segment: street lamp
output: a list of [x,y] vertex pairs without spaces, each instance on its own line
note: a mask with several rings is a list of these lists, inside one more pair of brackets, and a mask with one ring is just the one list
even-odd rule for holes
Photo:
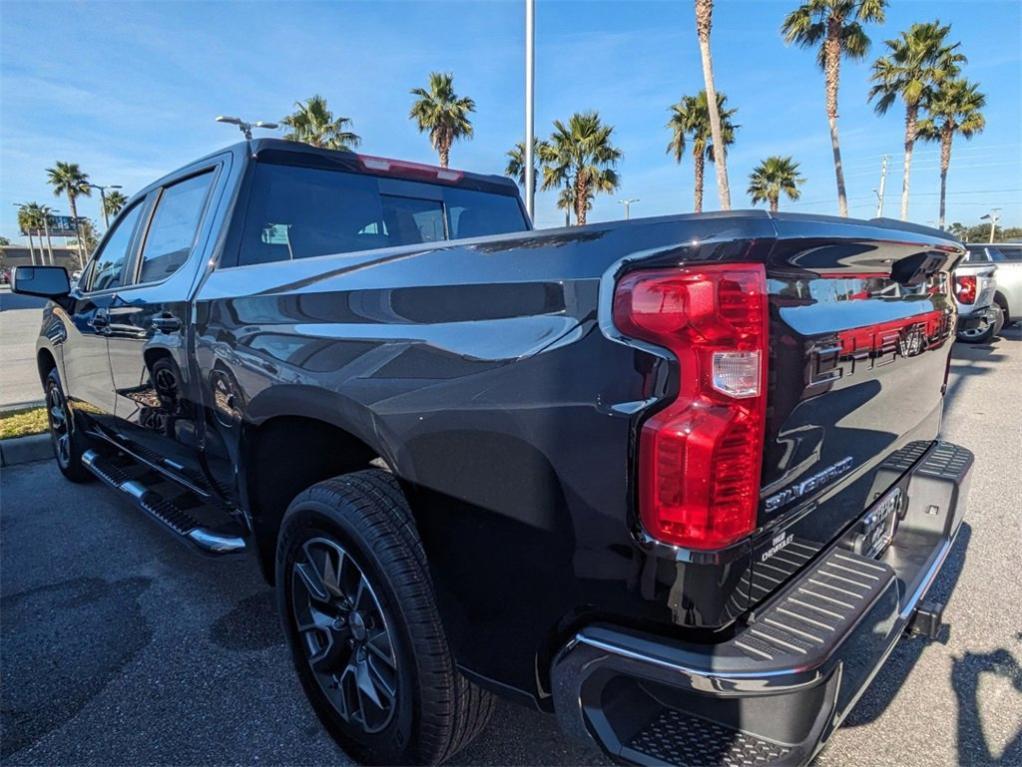
[[630,216],[630,208],[632,204],[640,201],[639,198],[633,198],[629,199],[619,200],[618,203],[624,205],[625,213],[625,220],[629,220]]
[[[107,209],[105,192],[109,189],[116,190],[123,189],[122,185],[102,185],[91,183],[87,185],[91,188],[100,190],[101,200],[101,205],[106,229],[109,229],[109,218]],[[76,228],[77,226],[77,222],[75,222]]]
[[989,240],[989,243],[993,243],[995,239],[995,232],[997,223],[1000,221],[1000,208],[995,208],[988,214],[981,216],[981,220],[989,220],[991,225]]
[[525,167],[524,180],[526,211],[531,221],[535,219],[535,186],[534,147],[534,85],[535,71],[534,44],[535,4],[534,0],[525,0],[525,128],[524,155]]
[[239,127],[246,140],[252,140],[252,128],[259,128],[271,130],[275,130],[279,127],[278,123],[265,121],[247,122],[237,117],[220,115],[215,118],[217,122],[235,125]]

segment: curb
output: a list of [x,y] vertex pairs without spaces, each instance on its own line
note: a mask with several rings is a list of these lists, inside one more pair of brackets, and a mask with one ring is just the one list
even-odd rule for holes
[[0,466],[6,467],[36,461],[53,458],[53,449],[49,434],[43,433],[4,440],[0,440]]
[[44,406],[46,404],[45,400],[37,400],[21,402],[8,403],[0,405],[0,413],[33,408]]

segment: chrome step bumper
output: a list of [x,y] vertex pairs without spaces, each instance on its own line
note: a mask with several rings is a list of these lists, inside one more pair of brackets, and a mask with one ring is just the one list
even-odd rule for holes
[[762,607],[756,609],[728,640],[709,646],[607,625],[593,625],[580,630],[555,658],[551,674],[555,710],[563,728],[570,734],[592,737],[613,758],[637,764],[706,765],[710,764],[807,765],[853,707],[904,633],[913,629],[917,611],[939,621],[939,611],[922,603],[950,552],[962,519],[973,457],[967,449],[941,442],[904,466],[899,484],[909,501],[891,545],[876,559],[858,554],[857,526],[811,562]]
[[214,555],[225,555],[244,551],[247,546],[245,536],[212,530],[202,526],[185,510],[181,509],[158,493],[137,480],[131,479],[119,468],[94,450],[87,450],[82,457],[82,463],[98,478],[109,486],[122,492],[133,500],[135,505],[177,537],[203,553]]

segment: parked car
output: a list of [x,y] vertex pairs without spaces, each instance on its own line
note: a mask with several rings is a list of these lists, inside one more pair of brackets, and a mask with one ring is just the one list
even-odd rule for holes
[[1004,322],[1004,315],[999,304],[995,303],[997,288],[996,274],[998,266],[992,263],[973,260],[960,263],[954,273],[954,286],[955,296],[958,306],[958,322],[956,328],[957,340],[967,343],[987,343],[1000,332]]
[[357,760],[379,764],[437,763],[476,737],[492,713],[494,693],[557,715],[565,730],[630,763],[808,763],[822,749],[906,630],[932,637],[941,625],[942,606],[926,597],[959,531],[973,458],[968,450],[939,440],[942,401],[957,314],[950,274],[964,249],[938,231],[906,224],[753,211],[664,217],[534,232],[508,179],[258,139],[208,156],[150,185],[125,205],[73,291],[63,268],[18,268],[15,291],[49,297],[37,347],[58,468],[72,481],[100,477],[182,542],[211,555],[252,551],[273,585],[297,675],[324,726]]
[[1022,319],[1022,244],[998,243],[994,244],[967,244],[966,263],[996,264],[995,287],[993,301],[999,308],[1005,325],[1009,325]]

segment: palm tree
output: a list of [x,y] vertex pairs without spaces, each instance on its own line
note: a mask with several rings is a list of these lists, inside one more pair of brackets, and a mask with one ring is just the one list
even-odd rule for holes
[[807,0],[786,17],[781,28],[788,43],[794,43],[807,48],[822,43],[818,53],[818,62],[825,73],[826,93],[826,108],[831,139],[838,195],[839,214],[846,218],[848,214],[847,197],[838,134],[838,96],[841,56],[861,60],[868,51],[870,41],[863,28],[863,22],[884,22],[886,0]]
[[696,24],[703,70],[705,89],[708,97],[709,117],[713,147],[720,150],[719,156],[714,156],[720,206],[721,210],[731,210],[730,193],[724,147],[723,131],[714,81],[710,48],[710,35],[712,23],[713,0],[695,0],[695,8]]
[[949,167],[953,139],[956,132],[967,139],[985,129],[985,119],[981,111],[985,105],[985,95],[978,91],[978,86],[963,79],[956,79],[943,82],[927,105],[928,116],[917,125],[918,137],[926,141],[939,141],[941,150],[940,161],[940,183],[939,228],[944,229],[947,173]]
[[[40,262],[45,263],[55,264],[49,233],[48,218],[52,211],[48,206],[41,205],[35,201],[24,206],[26,213],[26,220],[39,239]],[[44,250],[43,236],[46,236],[46,249]]]
[[36,264],[35,246],[33,237],[34,221],[32,212],[27,204],[23,204],[18,207],[17,219],[19,230],[27,235],[29,242],[30,258],[33,265]]
[[[671,107],[671,117],[667,125],[673,136],[666,150],[678,163],[682,161],[686,147],[686,136],[691,137],[694,168],[694,210],[698,213],[702,211],[703,194],[704,164],[705,160],[713,161],[714,157],[709,112],[706,91],[702,90],[697,96],[685,96],[676,104]],[[725,157],[727,146],[733,144],[735,131],[739,126],[734,124],[731,119],[738,109],[725,109],[726,97],[723,93],[717,93],[717,104]]]
[[447,168],[452,143],[459,138],[472,138],[473,128],[468,114],[475,111],[475,102],[470,97],[458,97],[453,88],[453,74],[433,72],[429,76],[429,89],[417,88],[411,90],[411,94],[417,97],[411,108],[409,118],[415,120],[420,131],[429,133],[432,146],[438,151],[440,167]]
[[325,98],[319,95],[314,95],[303,102],[295,102],[295,112],[283,118],[281,122],[292,130],[284,134],[284,139],[308,144],[316,147],[337,150],[349,150],[359,145],[361,141],[360,137],[349,129],[352,125],[352,120],[346,116],[335,117],[328,107]]
[[[506,153],[507,163],[505,170],[505,175],[516,180],[524,189],[526,165],[524,142],[517,142],[513,148]],[[534,147],[533,156],[542,163],[542,156],[548,149],[546,142],[541,140],[534,140],[533,147]],[[533,192],[538,180],[538,173],[533,173]]]
[[[564,186],[573,189],[572,199],[578,225],[586,225],[586,212],[592,207],[592,200],[598,192],[612,192],[619,187],[619,179],[615,166],[622,156],[622,152],[611,144],[613,126],[603,124],[596,111],[573,114],[566,125],[559,120],[554,121],[555,128],[544,154],[543,190]],[[562,198],[566,201],[570,198],[562,192]]]
[[109,218],[115,218],[127,202],[127,197],[118,190],[113,190],[105,196],[104,207],[104,215]]
[[799,186],[806,180],[799,175],[799,164],[792,157],[772,156],[762,161],[750,175],[750,183],[747,191],[753,203],[768,202],[770,211],[774,213],[778,211],[778,202],[782,193],[792,200],[797,200],[800,196]]
[[897,39],[884,41],[889,53],[874,62],[872,80],[875,84],[870,91],[869,100],[877,99],[875,109],[880,114],[885,114],[899,97],[904,103],[906,110],[905,125],[903,182],[900,219],[907,220],[908,214],[911,162],[915,140],[918,136],[918,119],[920,107],[924,106],[943,82],[958,76],[960,69],[959,64],[966,61],[965,55],[957,52],[958,44],[947,44],[946,39],[951,27],[937,21],[930,23],[915,23]]
[[[91,188],[88,182],[88,175],[81,170],[77,163],[70,163],[57,161],[53,168],[47,169],[48,181],[53,188],[54,196],[66,195],[77,235],[76,241],[80,246],[81,232],[78,219],[76,201],[79,196],[91,196]],[[76,245],[77,256],[80,268],[84,268],[85,261],[81,247]]]
[[75,245],[88,255],[92,255],[99,243],[99,237],[96,226],[92,220],[84,217],[79,223],[80,238],[75,241]]

